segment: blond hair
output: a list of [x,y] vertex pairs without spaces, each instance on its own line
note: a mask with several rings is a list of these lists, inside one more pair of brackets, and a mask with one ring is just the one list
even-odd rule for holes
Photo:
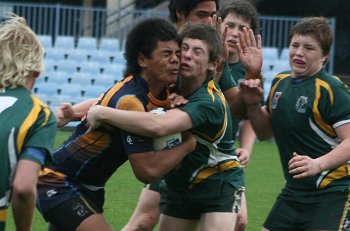
[[44,49],[36,35],[27,24],[25,18],[12,14],[8,18],[8,19],[0,24],[0,88],[11,87],[24,86],[29,75],[33,72],[42,72],[44,69],[43,59]]

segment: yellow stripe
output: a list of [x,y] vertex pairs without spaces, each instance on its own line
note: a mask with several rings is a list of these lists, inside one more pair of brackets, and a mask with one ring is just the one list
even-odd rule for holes
[[0,222],[6,222],[6,210],[0,210]]
[[212,142],[216,140],[222,136],[226,128],[227,124],[226,102],[225,98],[221,91],[215,87],[214,80],[212,80],[208,82],[208,86],[207,90],[209,94],[212,98],[213,103],[215,100],[214,92],[216,92],[218,96],[219,96],[224,107],[224,118],[223,123],[221,128],[216,135],[212,138],[206,134],[202,133],[199,132],[193,129],[194,130],[190,130],[194,133],[210,142]]
[[[29,130],[37,120],[41,109],[41,105],[43,105],[43,104],[39,99],[34,96],[33,98],[32,96],[33,102],[33,107],[31,111],[27,116],[19,129],[19,132],[17,138],[17,146],[19,151],[21,151],[26,136]],[[46,121],[43,122],[46,123],[48,118],[46,115]],[[48,116],[50,114],[49,112]]]
[[316,89],[315,100],[314,99],[313,109],[313,113],[316,124],[323,130],[332,136],[336,136],[336,134],[333,128],[322,120],[321,115],[319,111],[318,106],[320,101],[321,95],[321,87],[322,87],[328,92],[330,99],[331,106],[333,106],[334,100],[334,96],[332,91],[329,85],[325,81],[318,79],[317,78],[315,84]]
[[113,96],[115,92],[116,92],[121,88],[123,87],[125,83],[130,81],[134,78],[131,76],[126,77],[122,82],[119,82],[112,87],[107,93],[101,103],[102,106],[107,106],[108,103]]
[[341,166],[328,174],[320,183],[319,188],[322,189],[326,187],[331,183],[336,180],[340,179],[349,175],[350,175],[350,164],[346,164],[346,165]]
[[338,230],[341,231],[346,229],[343,228],[345,228],[347,224],[346,225],[347,219],[346,219],[348,215],[349,211],[350,212],[349,208],[350,210],[350,190],[348,194],[347,200],[344,207],[341,220],[339,224]]
[[196,184],[197,184],[211,176],[217,173],[225,171],[230,169],[239,167],[241,166],[239,162],[233,160],[223,163],[220,164],[213,167],[207,167],[201,170],[190,184],[189,188],[191,188]]
[[85,199],[81,196],[80,197],[80,198],[84,203],[93,213],[97,214],[98,212],[93,209]]

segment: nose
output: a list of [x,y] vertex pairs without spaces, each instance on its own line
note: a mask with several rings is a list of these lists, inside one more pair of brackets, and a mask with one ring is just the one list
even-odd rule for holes
[[169,61],[170,59],[170,63],[179,63],[179,58],[176,52],[171,55]]
[[184,59],[190,59],[191,55],[191,50],[189,49],[187,50],[182,50],[181,54],[181,58]]

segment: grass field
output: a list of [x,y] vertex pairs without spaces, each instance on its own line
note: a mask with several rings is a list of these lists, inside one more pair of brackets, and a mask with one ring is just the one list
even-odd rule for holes
[[[277,195],[283,184],[283,179],[276,146],[273,142],[256,142],[251,159],[246,171],[246,191],[248,207],[248,213],[249,221],[247,231],[255,231],[260,230],[263,222]],[[137,201],[140,191],[143,186],[141,182],[137,181],[133,174],[128,161],[112,176],[106,187],[105,216],[115,230],[120,230],[127,222],[132,213]],[[36,211],[33,224],[33,231],[47,231],[47,225],[39,213]],[[66,138],[71,132],[60,131],[57,136],[56,143],[57,148]],[[7,231],[15,230],[10,209],[8,214]]]

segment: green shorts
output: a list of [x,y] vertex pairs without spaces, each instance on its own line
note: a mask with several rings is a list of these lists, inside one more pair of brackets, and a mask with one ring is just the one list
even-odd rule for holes
[[160,207],[161,213],[170,216],[183,219],[194,219],[198,220],[202,214],[212,212],[232,212],[237,213],[240,207],[241,199],[244,188],[238,190],[234,188],[228,184],[224,184],[221,186],[220,195],[218,195],[214,198],[204,198],[186,197],[170,190],[162,183],[160,188],[161,198],[160,203]]
[[305,200],[303,201],[290,199],[280,195],[277,199],[264,224],[264,227],[272,231],[277,230],[289,231],[296,230],[342,230],[340,231],[350,230],[350,202],[349,191],[344,192],[329,192],[321,195],[313,196],[309,201]]

